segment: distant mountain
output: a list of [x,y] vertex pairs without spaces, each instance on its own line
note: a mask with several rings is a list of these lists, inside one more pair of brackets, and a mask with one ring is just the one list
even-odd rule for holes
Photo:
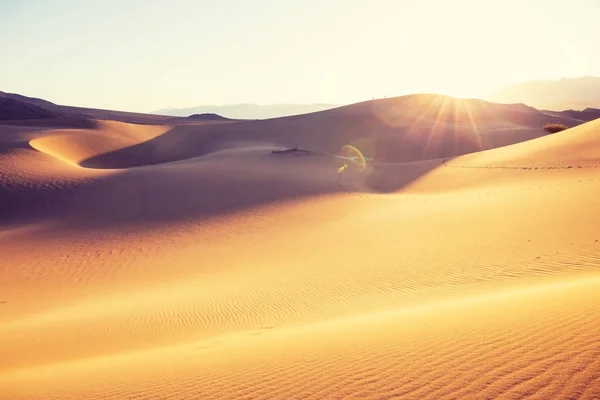
[[273,104],[269,105],[247,104],[231,104],[233,105],[209,106],[203,106],[184,108],[170,108],[158,110],[151,113],[152,114],[176,116],[183,117],[195,114],[215,113],[231,119],[265,119],[309,113],[335,108],[341,106],[334,104]]
[[527,82],[511,85],[497,90],[485,97],[485,100],[502,103],[523,103],[544,110],[582,110],[588,108],[600,108],[600,77],[587,76],[578,78],[568,78],[552,81],[548,80]]

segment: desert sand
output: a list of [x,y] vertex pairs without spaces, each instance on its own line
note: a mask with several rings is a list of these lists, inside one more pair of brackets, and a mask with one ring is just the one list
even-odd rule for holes
[[[588,122],[542,113],[527,107],[424,96],[369,102],[304,116],[258,121],[148,125],[96,120],[81,128],[39,123],[0,124],[0,399],[549,399],[600,399],[600,119]],[[344,144],[354,145],[370,158],[366,168],[338,154]],[[549,136],[539,127],[548,122],[562,122],[574,127]],[[297,146],[310,152],[270,152],[287,146]]]

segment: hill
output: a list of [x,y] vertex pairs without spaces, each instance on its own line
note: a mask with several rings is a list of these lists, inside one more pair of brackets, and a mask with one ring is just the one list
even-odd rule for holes
[[32,103],[22,101],[6,96],[4,93],[0,92],[0,121],[11,120],[21,120],[44,119],[52,119],[59,118],[60,114],[49,110],[46,108],[38,106]]
[[193,120],[215,121],[226,121],[230,120],[230,119],[214,113],[204,113],[200,114],[193,114],[188,116],[187,118]]
[[140,124],[159,124],[177,121],[177,119],[170,116],[135,113],[119,111],[97,109],[78,107],[58,105],[48,101],[41,99],[15,94],[0,92],[0,121],[30,119],[56,119],[79,120],[86,119],[109,120]]

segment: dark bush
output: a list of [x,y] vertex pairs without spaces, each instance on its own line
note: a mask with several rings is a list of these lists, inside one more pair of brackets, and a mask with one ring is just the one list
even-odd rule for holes
[[550,133],[554,133],[562,131],[567,129],[569,128],[565,125],[561,124],[546,124],[544,127],[544,129]]

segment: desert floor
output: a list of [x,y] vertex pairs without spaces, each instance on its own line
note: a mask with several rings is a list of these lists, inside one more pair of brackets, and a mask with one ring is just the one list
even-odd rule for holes
[[[558,133],[515,144],[455,157],[412,162],[374,161],[364,169],[329,152],[271,154],[272,145],[247,143],[179,161],[148,163],[119,157],[119,151],[162,136],[172,128],[99,121],[94,129],[0,125],[0,364],[0,399],[496,399],[600,399],[600,119]],[[160,149],[182,148],[175,136]]]

